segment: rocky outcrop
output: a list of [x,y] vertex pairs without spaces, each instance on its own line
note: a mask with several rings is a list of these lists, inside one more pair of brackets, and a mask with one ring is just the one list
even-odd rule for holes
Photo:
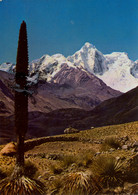
[[11,156],[15,155],[16,153],[16,144],[14,142],[10,142],[12,143],[9,143],[6,145],[5,146],[0,152],[0,155]]
[[71,127],[67,128],[64,130],[65,135],[66,134],[78,133],[81,132],[77,129]]

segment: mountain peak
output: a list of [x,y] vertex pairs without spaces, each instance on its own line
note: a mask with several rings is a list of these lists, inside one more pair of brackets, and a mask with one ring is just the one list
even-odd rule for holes
[[68,57],[67,60],[73,63],[77,66],[84,69],[89,72],[95,74],[97,74],[102,75],[107,69],[105,62],[105,59],[102,53],[96,49],[97,48],[88,42],[86,42],[82,48],[73,55]]
[[88,42],[86,42],[82,48],[91,48],[95,49],[96,47],[92,44]]

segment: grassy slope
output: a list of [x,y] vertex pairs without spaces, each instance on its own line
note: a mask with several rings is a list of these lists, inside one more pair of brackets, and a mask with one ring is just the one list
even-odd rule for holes
[[[46,141],[46,142],[40,145],[36,144],[36,146],[30,150],[26,151],[25,154],[25,160],[28,161],[28,160],[34,164],[37,168],[38,169],[35,175],[36,179],[40,178],[40,179],[46,186],[49,185],[53,185],[51,184],[50,183],[49,178],[52,177],[58,178],[58,174],[53,173],[53,168],[50,167],[57,167],[62,169],[60,176],[61,175],[62,176],[68,172],[73,168],[65,168],[59,159],[55,160],[49,157],[54,155],[58,156],[72,155],[72,159],[75,161],[78,157],[78,159],[83,159],[84,156],[91,153],[92,154],[101,151],[101,144],[98,144],[94,141],[98,141],[104,139],[109,136],[114,136],[121,137],[128,136],[130,141],[133,142],[138,139],[138,122],[130,122],[132,123],[128,123],[119,125],[108,126],[97,128],[90,130],[81,131],[81,132],[75,134],[61,135],[57,136],[53,136],[53,140],[50,142],[47,137],[42,139]],[[15,162],[15,158],[13,157],[0,156],[0,159],[1,169],[6,172],[10,175],[12,168],[13,167]],[[131,150],[116,150],[108,154],[117,157],[117,156],[126,158],[130,158],[134,155]],[[37,143],[38,139],[40,141],[42,138],[37,139],[29,140],[30,143],[34,143],[33,142]],[[78,141],[68,141],[74,137],[78,139]],[[81,168],[77,168],[77,169],[82,170],[87,170],[86,166]],[[1,144],[0,149],[4,147]],[[55,140],[59,140],[62,139],[62,141],[57,141]]]

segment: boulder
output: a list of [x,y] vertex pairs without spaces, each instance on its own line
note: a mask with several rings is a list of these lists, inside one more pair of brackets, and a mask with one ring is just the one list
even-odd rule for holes
[[81,132],[77,129],[71,127],[67,128],[64,130],[65,135],[66,134],[78,133]]
[[128,146],[127,145],[123,145],[122,148],[123,150],[127,150],[128,148]]
[[94,156],[97,156],[101,154],[101,152],[96,152]]
[[134,147],[138,148],[138,141],[135,141],[132,146],[133,147]]
[[114,190],[115,193],[119,194],[123,192],[123,188],[121,187],[116,187]]
[[131,183],[125,182],[124,185],[124,190],[126,193],[127,194],[132,194],[137,195],[138,193],[138,183]]
[[10,142],[12,143],[9,143],[6,145],[5,146],[0,152],[1,155],[12,156],[16,154],[16,144],[14,142]]
[[116,150],[113,148],[111,148],[110,147],[109,152],[112,152]]

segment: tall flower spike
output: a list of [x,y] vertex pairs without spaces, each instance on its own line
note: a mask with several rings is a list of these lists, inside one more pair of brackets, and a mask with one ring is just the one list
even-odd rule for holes
[[[28,51],[27,34],[26,23],[23,21],[20,28],[19,36],[18,47],[17,51],[16,66],[16,82],[21,85],[22,85],[22,81],[21,82],[19,78],[23,78],[25,81],[28,74]],[[26,84],[25,82],[24,85]],[[20,86],[22,87],[24,86]]]
[[25,91],[24,89],[27,89],[27,85],[28,67],[28,55],[27,36],[26,23],[23,21],[20,28],[18,46],[17,52],[16,67],[16,76],[15,74],[16,85],[18,85],[21,90],[15,90],[15,128],[17,140],[17,151],[16,160],[15,175],[22,175],[24,170],[24,143],[25,135],[27,131],[28,127],[28,95]]

